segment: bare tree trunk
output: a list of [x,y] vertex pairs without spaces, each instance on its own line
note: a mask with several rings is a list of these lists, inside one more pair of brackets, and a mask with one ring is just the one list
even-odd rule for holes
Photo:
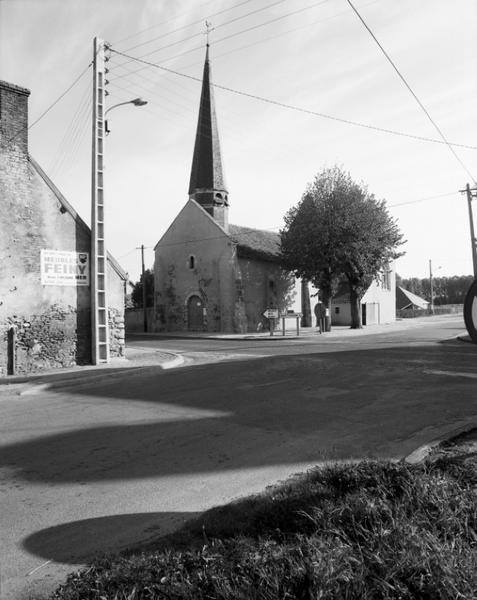
[[312,327],[312,320],[311,305],[310,301],[308,281],[304,277],[301,281],[301,309],[302,313],[301,324],[302,327]]
[[358,329],[362,328],[361,310],[360,297],[352,285],[350,285],[350,296],[351,318],[351,329]]

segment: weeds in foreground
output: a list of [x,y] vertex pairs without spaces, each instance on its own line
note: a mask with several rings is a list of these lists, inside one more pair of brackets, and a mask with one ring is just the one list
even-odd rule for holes
[[277,600],[394,599],[404,600],[477,599],[477,471],[474,465],[456,464],[450,460],[441,460],[432,464],[412,466],[401,463],[367,462],[316,469],[291,482],[276,486],[260,496],[254,496],[208,512],[179,533],[177,539],[188,542],[189,549],[173,549],[174,536],[169,538],[170,548],[120,557],[104,557],[79,574],[71,575],[66,583],[52,596],[57,600],[148,600],[165,599]]

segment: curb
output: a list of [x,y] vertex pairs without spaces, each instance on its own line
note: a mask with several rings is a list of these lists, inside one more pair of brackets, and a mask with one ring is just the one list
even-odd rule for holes
[[149,362],[140,365],[132,359],[127,359],[123,361],[114,363],[108,363],[107,370],[103,367],[91,368],[85,373],[78,370],[73,370],[66,372],[56,372],[44,374],[36,374],[32,377],[24,376],[14,376],[10,379],[0,380],[5,386],[6,390],[10,384],[28,386],[17,394],[21,396],[28,396],[37,394],[47,390],[61,391],[74,387],[81,387],[93,385],[109,379],[117,380],[122,377],[135,374],[144,369],[158,367],[165,370],[180,366],[185,363],[184,357],[170,352],[164,353],[172,357],[168,360],[153,363]]
[[160,364],[159,366],[164,370],[170,369],[181,366],[185,363],[185,358],[181,355],[175,355],[175,357],[169,361]]
[[434,439],[418,448],[402,459],[409,464],[417,464],[422,462],[429,456],[433,449],[442,444],[453,439],[460,435],[469,433],[477,428],[477,424],[473,423],[474,424],[467,424],[450,431],[445,435]]

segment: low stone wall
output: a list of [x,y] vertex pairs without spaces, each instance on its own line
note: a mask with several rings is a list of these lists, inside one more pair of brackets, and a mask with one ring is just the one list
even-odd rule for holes
[[[15,374],[23,374],[41,371],[46,369],[68,367],[77,364],[85,364],[91,361],[90,337],[87,333],[90,329],[90,318],[89,311],[77,311],[73,306],[62,306],[55,304],[42,313],[30,315],[14,315],[1,324],[0,361],[0,376],[8,375],[8,354],[14,351]],[[9,348],[8,332],[12,327],[15,332],[15,343],[13,349]]]
[[110,307],[108,311],[109,319],[109,325],[110,357],[114,358],[117,357],[125,357],[125,320],[122,312],[117,309]]
[[[125,325],[127,333],[132,332],[144,332],[144,313],[142,308],[136,308],[132,309],[125,309]],[[148,331],[154,331],[153,327],[154,325],[154,307],[147,307],[147,313]]]
[[[62,306],[55,304],[41,314],[27,315],[13,315],[0,324],[0,376],[12,375],[13,366],[8,356],[14,354],[14,374],[23,374],[39,372],[49,369],[62,368],[91,363],[91,317],[89,309],[78,310],[71,306]],[[109,308],[110,345],[110,357],[125,357],[125,324],[123,314],[117,309]],[[15,333],[14,341],[8,331],[13,329]]]

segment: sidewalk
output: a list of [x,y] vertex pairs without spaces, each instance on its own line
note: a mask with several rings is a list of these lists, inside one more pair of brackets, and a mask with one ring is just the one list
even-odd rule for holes
[[[162,339],[172,338],[185,339],[193,338],[198,339],[239,340],[295,340],[301,338],[317,337],[321,342],[329,338],[362,336],[404,330],[423,325],[432,325],[437,322],[458,316],[453,314],[450,315],[439,315],[427,317],[421,317],[410,319],[401,319],[388,323],[365,326],[361,329],[352,329],[347,325],[335,325],[330,332],[321,333],[317,327],[301,327],[297,336],[296,327],[288,326],[284,336],[281,329],[275,330],[272,336],[269,331],[230,334],[232,333],[225,333],[193,332],[188,331],[166,332],[128,332],[126,336],[130,339],[141,336]],[[466,329],[462,317],[462,329]]]

